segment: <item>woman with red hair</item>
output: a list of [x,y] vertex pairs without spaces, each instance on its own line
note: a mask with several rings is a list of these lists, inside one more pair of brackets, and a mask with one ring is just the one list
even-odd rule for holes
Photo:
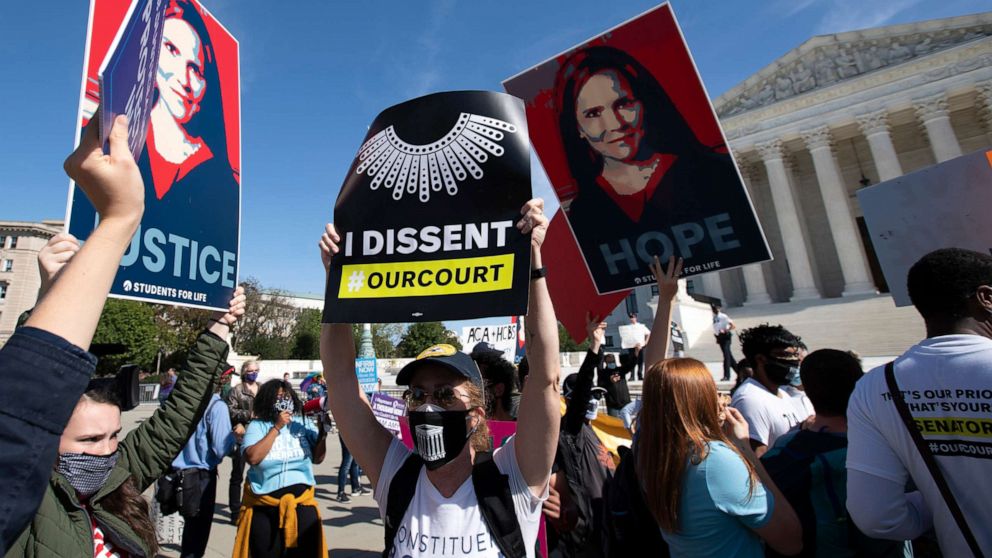
[[750,447],[747,422],[733,407],[721,412],[715,381],[703,362],[688,358],[662,360],[650,367],[645,379],[636,448],[636,469],[644,491],[647,505],[658,524],[673,556],[764,557],[762,541],[780,554],[797,554],[802,548],[801,527],[795,512],[768,476]]

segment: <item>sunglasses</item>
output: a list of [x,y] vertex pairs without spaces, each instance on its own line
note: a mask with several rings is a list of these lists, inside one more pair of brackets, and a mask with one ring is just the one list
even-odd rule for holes
[[409,409],[414,409],[423,405],[429,400],[441,407],[447,409],[451,408],[458,400],[468,400],[470,396],[463,393],[456,392],[452,386],[448,385],[438,386],[430,393],[421,388],[413,387],[404,391],[403,397]]

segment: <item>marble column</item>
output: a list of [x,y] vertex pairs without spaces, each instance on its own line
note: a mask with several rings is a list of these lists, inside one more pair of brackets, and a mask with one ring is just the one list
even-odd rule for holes
[[755,145],[764,164],[768,174],[771,193],[789,267],[793,289],[791,300],[799,300],[816,299],[821,297],[813,279],[812,264],[805,242],[801,224],[784,159],[785,153],[781,140],[776,139]]
[[885,108],[874,112],[858,115],[856,119],[861,132],[867,139],[880,181],[886,181],[901,176],[903,171],[892,142],[888,120],[888,112]]
[[982,121],[988,134],[992,135],[992,80],[987,80],[976,84],[977,94],[976,103],[976,107],[979,117]]
[[873,293],[877,290],[872,279],[856,224],[848,200],[848,192],[841,176],[840,170],[832,149],[832,137],[828,126],[823,125],[816,128],[802,132],[802,136],[812,156],[819,189],[823,200],[831,234],[836,248],[844,281],[843,296]]
[[915,100],[913,104],[916,115],[925,128],[928,137],[935,157],[938,163],[946,161],[962,155],[962,151],[952,128],[949,116],[948,102],[946,94],[941,93],[930,97]]
[[697,292],[707,296],[720,299],[724,305],[727,303],[724,295],[722,283],[719,272],[710,272],[694,277],[700,287]]
[[[742,269],[746,293],[744,306],[772,303],[771,297],[768,292],[764,274],[761,263],[746,265]],[[746,188],[752,201],[752,205],[756,207],[756,198],[752,184],[754,169],[748,161],[738,159],[737,163]]]

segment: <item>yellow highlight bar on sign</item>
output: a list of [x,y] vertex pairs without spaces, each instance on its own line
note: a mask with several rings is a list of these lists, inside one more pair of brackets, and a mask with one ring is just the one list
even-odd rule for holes
[[914,417],[914,421],[922,435],[926,436],[949,435],[947,434],[969,437],[975,437],[992,438],[992,419],[978,418],[951,417],[927,418]]
[[344,265],[338,293],[338,299],[380,298],[430,296],[476,293],[506,290],[512,288],[514,254],[505,254],[494,256],[426,261]]

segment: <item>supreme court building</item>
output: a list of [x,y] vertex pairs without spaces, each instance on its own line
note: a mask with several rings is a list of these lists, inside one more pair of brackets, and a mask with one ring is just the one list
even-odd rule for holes
[[[772,250],[775,261],[689,278],[688,291],[722,300],[726,307],[763,305],[774,315],[775,303],[837,299],[889,291],[870,244],[856,195],[857,190],[974,151],[992,147],[992,12],[813,37],[714,100],[714,104]],[[637,310],[645,323],[652,317],[650,287],[642,287],[610,317],[610,325],[626,323],[626,312]]]
[[728,306],[853,295],[888,290],[871,249],[855,193],[859,189],[992,145],[992,12],[813,37],[713,101],[775,257],[773,262],[701,277],[695,290],[724,300]]

